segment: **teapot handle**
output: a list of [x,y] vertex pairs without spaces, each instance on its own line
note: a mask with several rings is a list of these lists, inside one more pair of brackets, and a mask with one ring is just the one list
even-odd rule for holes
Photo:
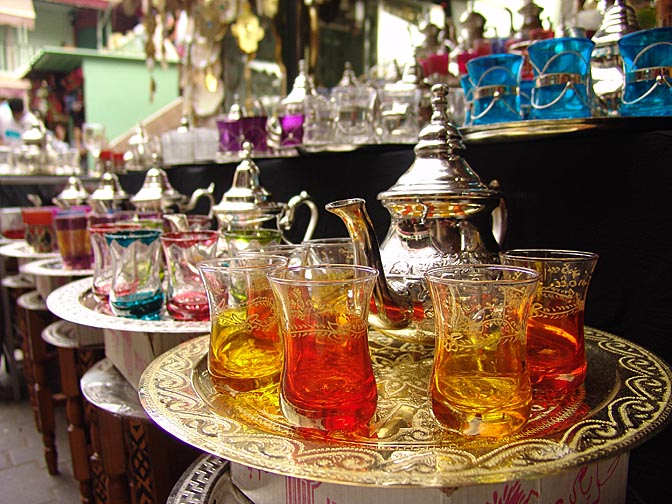
[[[500,247],[503,245],[507,230],[508,212],[504,197],[500,197],[498,206],[493,209],[491,214],[492,216],[492,230],[494,238]],[[493,179],[488,185],[491,189],[500,190],[500,185],[497,179]]]
[[212,183],[206,188],[200,188],[195,190],[191,196],[187,208],[191,209],[195,207],[197,202],[201,197],[205,197],[209,200],[210,204],[208,214],[208,218],[213,218],[213,207],[216,205],[213,194],[214,190],[214,183]]
[[301,204],[305,204],[309,208],[311,215],[310,220],[303,237],[303,242],[311,239],[316,227],[318,216],[318,208],[306,191],[302,191],[299,195],[294,196],[288,201],[286,210],[278,221],[278,228],[282,230],[289,230],[294,222],[295,209]]

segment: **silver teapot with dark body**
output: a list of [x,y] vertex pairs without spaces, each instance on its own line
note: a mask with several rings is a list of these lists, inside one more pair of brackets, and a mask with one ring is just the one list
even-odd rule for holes
[[416,160],[390,189],[379,194],[378,198],[391,214],[391,225],[380,247],[363,199],[342,200],[327,204],[326,209],[342,218],[356,247],[356,262],[376,267],[380,274],[374,293],[375,306],[371,311],[370,323],[381,332],[410,341],[431,344],[434,339],[434,326],[431,302],[423,277],[424,272],[433,267],[465,263],[485,263],[498,262],[499,245],[505,230],[505,219],[501,194],[495,187],[484,184],[462,156],[465,149],[459,130],[449,122],[447,112],[448,87],[442,83],[432,86],[432,119],[421,132],[415,150]]

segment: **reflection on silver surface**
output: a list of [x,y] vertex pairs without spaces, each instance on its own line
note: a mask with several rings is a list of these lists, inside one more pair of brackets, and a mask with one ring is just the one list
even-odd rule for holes
[[192,339],[162,354],[149,365],[142,376],[139,392],[141,402],[150,417],[163,428],[183,441],[228,460],[283,475],[318,481],[364,486],[417,487],[459,486],[537,478],[574,468],[627,451],[656,433],[669,421],[672,411],[672,370],[656,356],[629,341],[595,329],[586,328],[588,371],[585,384],[574,393],[559,399],[535,395],[531,419],[521,432],[499,441],[465,440],[442,429],[431,414],[427,393],[427,383],[432,360],[431,350],[419,345],[404,344],[376,333],[370,333],[372,356],[379,393],[378,409],[370,435],[327,437],[290,427],[279,412],[276,393],[269,389],[238,395],[233,400],[217,393],[209,379],[205,363],[208,337]]
[[90,368],[81,378],[80,387],[85,399],[97,407],[116,415],[138,419],[146,420],[147,416],[139,401],[138,394],[128,381],[119,373],[110,360],[103,359]]

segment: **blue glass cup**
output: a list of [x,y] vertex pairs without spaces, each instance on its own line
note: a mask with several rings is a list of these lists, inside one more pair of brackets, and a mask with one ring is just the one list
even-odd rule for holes
[[467,62],[466,66],[470,80],[473,86],[473,95],[471,115],[472,125],[478,125],[521,120],[519,91],[520,73],[524,58],[520,55],[510,54],[493,54],[475,58]]
[[465,110],[464,115],[464,126],[470,126],[472,121],[471,114],[472,105],[473,97],[473,84],[470,79],[468,74],[463,74],[460,79],[460,84],[463,91],[464,99]]
[[592,51],[595,44],[588,38],[565,37],[536,41],[528,47],[528,56],[534,72],[535,84],[531,94],[531,104],[530,119],[540,119],[584,118],[592,116],[592,89],[590,83],[590,60]]
[[618,41],[619,50],[623,61],[625,74],[625,83],[619,110],[621,116],[665,116],[672,115],[672,27],[663,27],[637,31],[624,36]]
[[145,229],[119,231],[104,234],[111,257],[113,274],[109,294],[109,304],[114,315],[121,317],[148,320],[159,320],[161,309],[163,305],[163,296],[160,277],[161,264],[159,260],[161,252],[160,236],[162,231]]

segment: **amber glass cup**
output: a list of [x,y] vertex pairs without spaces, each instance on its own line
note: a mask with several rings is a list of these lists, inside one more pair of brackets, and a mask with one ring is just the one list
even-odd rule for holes
[[508,266],[479,264],[448,266],[431,269],[425,273],[435,313],[436,338],[435,353],[430,382],[430,396],[433,413],[437,420],[450,430],[467,437],[499,438],[518,431],[528,420],[532,396],[530,380],[526,363],[526,326],[534,293],[539,280],[539,274],[533,270]]
[[596,253],[577,251],[540,249],[521,249],[500,252],[501,263],[537,270],[540,275],[540,284],[535,296],[527,332],[527,353],[532,383],[535,388],[549,392],[565,393],[572,390],[584,383],[587,367],[584,337],[584,321],[585,301],[591,277],[598,260]]
[[201,262],[197,265],[207,293],[210,312],[211,330],[208,358],[208,371],[216,390],[233,395],[239,392],[246,392],[279,383],[282,364],[282,348],[274,298],[267,276],[272,269],[288,264],[286,257],[258,254],[239,257],[225,257]]
[[283,369],[280,386],[280,404],[283,415],[292,425],[327,431],[359,431],[367,428],[377,406],[377,392],[368,345],[368,309],[377,272],[372,268],[360,266],[323,264],[313,266],[282,268],[276,269],[268,275],[278,306],[284,353]]

